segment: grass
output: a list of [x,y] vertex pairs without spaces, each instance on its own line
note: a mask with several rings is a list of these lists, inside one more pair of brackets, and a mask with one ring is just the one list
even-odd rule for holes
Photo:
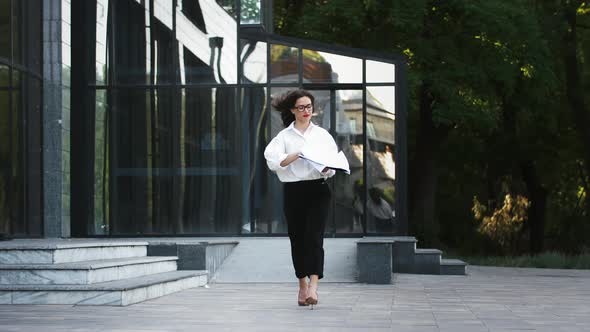
[[492,256],[488,257],[468,256],[459,257],[459,259],[463,260],[471,265],[495,266],[510,267],[524,267],[543,268],[566,269],[590,269],[590,253],[586,253],[578,255],[567,255],[555,252],[548,252],[533,256],[526,255],[524,256]]

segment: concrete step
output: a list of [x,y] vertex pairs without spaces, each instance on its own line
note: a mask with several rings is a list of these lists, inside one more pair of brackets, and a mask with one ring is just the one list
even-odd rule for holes
[[131,258],[124,258],[53,264],[12,264],[0,265],[0,284],[10,285],[25,284],[90,284],[137,277],[152,274],[168,272],[177,270],[177,257],[133,257]]
[[417,240],[413,237],[403,237],[400,236],[396,237],[392,237],[393,243],[392,251],[393,267],[393,272],[400,273],[411,273],[414,262],[414,255],[416,248]]
[[9,241],[0,245],[0,264],[52,264],[72,262],[89,261],[104,259],[106,257],[113,259],[118,258],[141,257],[147,255],[147,247],[148,243],[143,241],[90,241],[86,242],[82,241],[68,241],[52,243],[18,242],[12,243]]
[[421,274],[440,274],[440,267],[442,251],[435,249],[416,249],[414,255],[414,260],[413,269],[412,273]]
[[101,305],[124,306],[144,301],[187,289],[207,285],[207,271],[174,271],[133,278],[87,285],[0,285],[0,304],[52,304],[75,305]]
[[465,275],[466,273],[466,267],[467,263],[457,259],[442,259],[441,262],[440,274],[443,275]]

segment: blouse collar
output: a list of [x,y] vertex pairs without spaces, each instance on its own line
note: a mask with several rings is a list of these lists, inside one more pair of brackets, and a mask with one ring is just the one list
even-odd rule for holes
[[303,137],[310,132],[311,129],[316,126],[311,120],[310,123],[310,124],[306,130],[303,134],[298,130],[294,127],[295,121],[293,121],[289,126],[288,128],[292,130],[297,134]]

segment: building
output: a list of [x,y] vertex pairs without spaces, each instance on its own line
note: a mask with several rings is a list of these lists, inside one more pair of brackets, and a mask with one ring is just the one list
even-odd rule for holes
[[[279,114],[270,107],[272,98],[292,88],[303,87],[316,95],[314,121],[330,131],[350,161],[352,175],[337,174],[331,181],[334,197],[326,236],[354,236],[407,233],[406,195],[405,64],[400,57],[273,35],[269,0],[95,0],[0,0],[0,233],[12,237],[223,236],[286,235],[286,225],[282,213],[282,189],[279,180],[265,167],[263,148],[282,127]],[[380,226],[371,213],[376,204],[387,204],[395,224],[391,227]]]

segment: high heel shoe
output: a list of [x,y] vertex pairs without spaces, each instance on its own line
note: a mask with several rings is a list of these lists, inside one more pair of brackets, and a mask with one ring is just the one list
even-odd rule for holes
[[306,288],[301,288],[299,289],[298,298],[298,305],[301,306],[307,306],[308,304],[306,301],[307,296],[308,292],[308,287],[304,287]]
[[306,300],[304,301],[309,305],[311,305],[311,309],[313,309],[313,305],[317,305],[318,301],[317,286],[317,284],[310,284],[308,287],[308,291]]

